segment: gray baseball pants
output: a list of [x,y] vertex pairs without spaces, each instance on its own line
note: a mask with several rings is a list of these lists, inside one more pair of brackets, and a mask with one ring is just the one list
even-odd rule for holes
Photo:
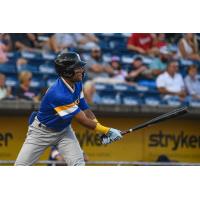
[[53,145],[57,146],[59,152],[63,157],[67,165],[72,166],[78,166],[85,165],[83,154],[78,141],[72,128],[69,126],[65,129],[59,132],[52,131],[52,130],[48,128],[44,125],[41,125],[37,118],[38,117],[36,117],[33,123],[29,126],[27,136],[23,145],[16,160],[15,165],[16,166],[27,166],[32,165],[37,162],[41,155],[49,146]]

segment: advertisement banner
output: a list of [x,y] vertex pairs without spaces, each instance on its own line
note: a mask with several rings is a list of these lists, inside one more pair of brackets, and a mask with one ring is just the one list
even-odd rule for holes
[[[200,124],[198,119],[175,119],[160,123],[150,127],[142,129],[136,132],[128,134],[120,141],[107,145],[101,145],[98,139],[99,135],[84,128],[76,122],[73,122],[73,127],[82,148],[88,156],[90,161],[155,161],[164,157],[172,161],[183,162],[200,162]],[[0,119],[0,160],[15,160],[26,136],[27,128],[27,116],[12,117],[10,116],[5,117],[1,116]],[[132,127],[149,119],[150,118],[124,118],[116,117],[110,118],[98,118],[102,124],[124,130],[130,127]],[[49,149],[41,156],[41,160],[46,160],[49,156]]]

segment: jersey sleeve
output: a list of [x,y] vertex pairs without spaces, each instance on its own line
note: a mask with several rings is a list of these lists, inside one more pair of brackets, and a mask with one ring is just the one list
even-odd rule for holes
[[79,105],[78,105],[81,110],[85,110],[89,108],[89,106],[85,100],[83,90],[81,90],[80,98],[80,102]]
[[59,116],[63,118],[65,120],[67,120],[73,118],[76,114],[80,112],[81,110],[78,105],[77,106],[75,102],[74,101],[73,103],[71,99],[70,99],[58,97],[59,98],[54,98],[54,99],[51,104],[51,105]]

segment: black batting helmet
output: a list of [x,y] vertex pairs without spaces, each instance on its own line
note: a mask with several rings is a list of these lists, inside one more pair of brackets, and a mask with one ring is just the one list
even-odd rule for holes
[[80,54],[78,54],[74,52],[61,52],[57,57],[55,60],[55,68],[58,75],[66,78],[70,78],[74,76],[74,69],[81,67],[84,67],[86,64],[86,62],[82,61],[79,55]]

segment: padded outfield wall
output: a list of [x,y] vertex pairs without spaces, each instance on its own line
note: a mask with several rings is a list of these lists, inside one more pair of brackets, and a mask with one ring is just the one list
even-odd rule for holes
[[[98,135],[92,132],[87,130],[75,122],[73,122],[73,127],[76,133],[80,143],[85,152],[88,154],[90,161],[156,161],[160,155],[166,155],[170,160],[180,162],[200,162],[200,109],[190,109],[190,114],[180,118],[170,120],[138,131],[133,134],[127,134],[121,141],[108,145],[101,145],[98,139]],[[25,102],[0,102],[0,160],[15,160],[18,153],[25,138],[27,130],[28,117],[32,110],[37,109],[38,105]],[[165,112],[173,109],[174,108],[156,107],[138,107],[116,106],[92,106],[92,108],[98,117],[99,121],[106,125],[124,130]],[[47,160],[49,155],[49,150],[48,148],[40,160]]]

